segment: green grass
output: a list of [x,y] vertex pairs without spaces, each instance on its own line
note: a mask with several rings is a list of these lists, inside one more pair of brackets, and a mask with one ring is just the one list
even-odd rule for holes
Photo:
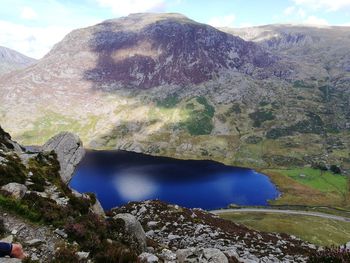
[[211,105],[210,105],[205,97],[196,97],[194,101],[193,98],[186,106],[187,111],[189,116],[185,122],[180,125],[184,126],[191,135],[206,135],[210,134],[214,127],[212,119],[215,112],[215,108]]
[[260,231],[270,232],[285,233],[299,237],[299,238],[317,245],[327,246],[334,245],[340,245],[349,241],[350,233],[350,223],[338,221],[311,216],[290,215],[266,213],[228,213],[226,214],[222,214],[221,217]]
[[[348,190],[348,181],[347,177],[340,175],[333,174],[332,172],[326,171],[322,171],[317,169],[311,168],[294,168],[296,169],[282,170],[275,170],[280,173],[287,176],[304,185],[323,192],[338,192],[344,194],[346,194]],[[306,176],[300,176],[304,174]]]

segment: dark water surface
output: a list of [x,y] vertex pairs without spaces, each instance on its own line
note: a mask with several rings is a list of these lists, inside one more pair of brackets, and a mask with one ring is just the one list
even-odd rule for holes
[[231,203],[243,205],[266,205],[268,200],[277,198],[279,193],[268,177],[253,170],[228,166],[211,161],[180,160],[122,151],[88,151],[69,185],[80,192],[92,192],[96,193],[104,208],[107,209],[124,204],[130,201],[137,201],[149,199],[158,199],[190,208],[199,207],[205,209],[214,209],[227,207]]

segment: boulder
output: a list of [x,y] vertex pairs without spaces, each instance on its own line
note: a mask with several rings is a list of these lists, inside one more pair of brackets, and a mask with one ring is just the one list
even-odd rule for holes
[[138,256],[138,262],[143,263],[155,263],[159,262],[159,261],[158,257],[150,253],[145,252]]
[[19,199],[23,198],[23,197],[27,191],[27,187],[25,185],[17,183],[10,183],[1,187],[1,190],[8,192],[13,197],[17,199]]
[[228,263],[228,260],[224,253],[219,250],[220,249],[212,248],[207,248],[203,250],[203,256],[209,261],[207,262],[218,263]]
[[130,237],[132,244],[138,251],[142,252],[146,250],[146,236],[144,231],[140,223],[136,218],[136,217],[130,214],[124,213],[120,214],[118,214],[113,218],[115,219],[119,219],[123,221],[124,223],[125,231]]
[[60,174],[61,178],[64,183],[68,184],[72,177],[76,167],[80,162],[84,156],[85,152],[82,142],[77,135],[67,132],[62,132],[57,135],[51,138],[48,142],[43,145],[41,150],[51,152],[49,151],[54,151],[57,155],[58,160],[60,164]]
[[176,251],[177,259],[179,263],[187,262],[188,258],[193,256],[195,254],[196,250],[195,248],[187,248],[185,249],[179,249]]

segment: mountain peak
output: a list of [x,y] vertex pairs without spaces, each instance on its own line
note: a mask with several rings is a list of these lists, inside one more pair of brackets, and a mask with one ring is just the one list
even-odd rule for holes
[[27,56],[24,55],[16,51],[6,47],[0,46],[0,75],[11,71],[14,70],[26,67],[34,63],[36,60]]
[[271,66],[278,60],[271,56],[257,45],[221,31],[208,25],[195,22],[180,14],[172,13],[161,14],[157,13],[138,13],[124,17],[105,21],[92,27],[73,31],[62,41],[56,45],[47,57],[67,55],[72,62],[72,57],[84,52],[86,60],[86,53],[95,58],[95,62],[89,61],[90,66],[83,74],[83,78],[93,83],[94,87],[111,86],[118,88],[124,87],[141,88],[147,88],[165,85],[181,85],[198,84],[213,79],[223,71],[237,71],[247,74],[262,77],[272,76],[276,71]]

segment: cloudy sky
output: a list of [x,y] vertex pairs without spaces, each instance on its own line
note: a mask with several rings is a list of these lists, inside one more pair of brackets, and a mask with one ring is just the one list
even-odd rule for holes
[[350,0],[0,0],[0,46],[8,47],[35,58],[40,58],[48,52],[52,46],[63,38],[65,34],[76,28],[85,27],[107,19],[128,15],[129,13],[146,12],[179,12],[197,21],[217,26],[241,27],[277,23],[287,23],[321,25],[331,25],[350,26]]

